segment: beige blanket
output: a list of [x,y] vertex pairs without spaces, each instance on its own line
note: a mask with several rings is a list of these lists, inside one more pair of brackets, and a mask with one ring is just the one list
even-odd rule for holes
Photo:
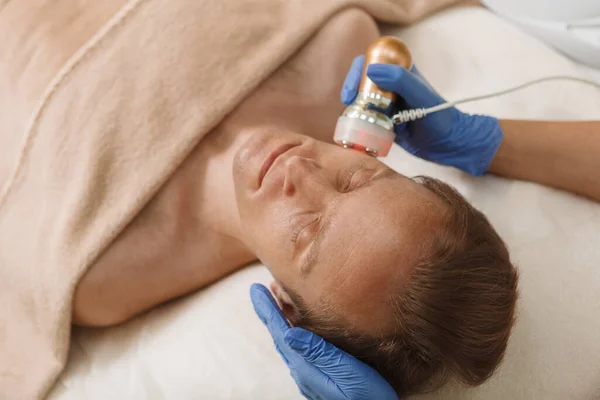
[[293,54],[335,13],[346,7],[359,6],[381,21],[407,24],[458,0],[131,0],[0,0],[0,399],[30,399],[44,397],[65,365],[70,333],[72,293],[80,277],[173,173],[190,151],[233,107]]

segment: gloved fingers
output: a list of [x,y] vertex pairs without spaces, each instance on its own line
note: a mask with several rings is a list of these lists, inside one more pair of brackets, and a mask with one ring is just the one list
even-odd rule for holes
[[296,374],[291,374],[300,389],[301,394],[309,400],[349,400],[354,398],[347,396],[333,380],[320,372],[313,366],[310,367],[319,373],[308,377],[303,377]]
[[406,137],[410,134],[409,133],[407,129],[407,122],[403,122],[399,124],[396,124],[394,127],[394,131],[398,138],[399,137]]
[[252,284],[250,292],[251,298],[255,311],[264,324],[267,325],[271,333],[276,333],[282,336],[290,327],[285,317],[279,308],[276,301],[273,297],[268,289],[264,285],[258,284]]
[[398,135],[395,141],[395,142],[408,153],[414,155],[416,155],[417,150],[416,149],[412,144],[410,140],[404,137],[398,137]]
[[318,367],[324,366],[327,367],[333,361],[331,360],[338,358],[337,354],[342,351],[319,336],[314,333],[302,328],[292,328],[284,334],[284,341],[308,362]]
[[397,144],[410,154],[415,155],[418,149],[414,144],[412,138],[411,131],[409,123],[401,123],[403,124],[396,125],[394,131],[396,135],[395,138],[395,143]]
[[411,69],[411,73],[412,73],[418,77],[431,91],[437,93],[436,91],[426,78],[422,75],[420,71],[416,66],[417,65],[413,65],[413,66]]
[[395,92],[401,96],[411,108],[422,107],[431,107],[446,102],[433,90],[416,74],[412,73],[401,66],[385,64],[372,64],[367,67],[367,76],[382,89]]
[[[313,333],[301,328],[292,328],[285,333],[284,339],[291,349],[303,358],[313,367],[317,369],[322,377],[327,378],[312,379],[313,384],[311,386],[314,391],[321,394],[337,393],[337,399],[358,400],[376,398],[382,400],[398,400],[395,391],[381,375],[371,367]],[[332,394],[326,399],[333,398]]]
[[351,104],[355,99],[357,95],[360,82],[362,74],[365,56],[361,55],[356,57],[353,61],[350,69],[345,79],[343,87],[341,93],[341,99],[343,103],[347,106]]
[[268,329],[275,343],[277,350],[289,366],[290,350],[283,339],[284,334],[291,328],[285,317],[279,308],[275,300],[269,291],[265,286],[258,284],[252,284],[250,291],[251,299],[256,313]]
[[318,392],[323,393],[322,390],[339,390],[343,392],[344,385],[351,385],[358,382],[354,374],[358,373],[354,367],[358,361],[347,353],[333,345],[314,333],[301,328],[292,328],[284,335],[284,339],[290,348],[295,351],[310,364],[318,369],[323,376],[328,378],[319,382],[323,389]]
[[[303,385],[305,386],[298,386],[301,394],[307,399],[310,400],[328,400],[320,395],[322,394],[320,394],[315,392],[308,386]],[[292,374],[292,377],[297,383],[300,378],[296,375]]]
[[[292,328],[285,333],[284,339],[288,346],[307,362],[310,367],[310,372],[306,369],[303,376],[296,380],[301,386],[304,381],[309,381],[312,393],[318,393],[326,398],[349,399],[344,392],[344,387],[350,385],[357,383],[356,381],[340,380],[335,379],[335,375],[339,376],[339,370],[343,371],[345,376],[351,375],[356,372],[350,362],[351,356],[329,343],[319,336],[311,332],[301,328]],[[332,372],[334,376],[329,376]]]
[[309,394],[310,392],[305,390],[299,387],[301,395],[308,400],[317,400]]

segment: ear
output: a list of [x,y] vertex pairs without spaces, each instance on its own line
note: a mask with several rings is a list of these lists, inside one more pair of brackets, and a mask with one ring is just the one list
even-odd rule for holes
[[292,326],[296,325],[300,318],[299,310],[292,300],[287,292],[274,280],[270,285],[270,289],[273,293],[276,300],[285,317],[286,317]]

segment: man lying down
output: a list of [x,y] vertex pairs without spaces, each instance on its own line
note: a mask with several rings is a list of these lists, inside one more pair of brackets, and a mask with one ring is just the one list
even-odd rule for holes
[[468,204],[457,192],[442,182],[427,177],[411,178],[401,175],[374,158],[358,152],[346,150],[331,143],[333,127],[344,106],[339,99],[342,82],[352,62],[379,34],[373,19],[359,10],[349,10],[333,18],[297,55],[240,104],[220,125],[204,138],[170,180],[81,279],[74,297],[74,322],[81,325],[106,326],[121,323],[161,303],[206,286],[258,258],[269,268],[275,279],[272,289],[290,323],[313,331],[376,368],[401,395],[429,388],[430,383],[454,374],[470,386],[480,384],[490,376],[502,359],[513,323],[517,289],[517,275],[504,244],[483,215]]
[[[122,323],[160,304],[203,288],[259,258],[276,278],[271,288],[290,325],[308,329],[361,361],[357,365],[372,367],[385,378],[368,393],[375,398],[385,398],[376,389],[399,396],[433,389],[451,377],[471,386],[483,383],[501,363],[514,321],[518,276],[504,244],[487,219],[449,185],[429,177],[404,177],[369,155],[341,148],[331,143],[335,122],[344,108],[339,95],[348,104],[356,94],[364,49],[380,35],[373,18],[362,10],[351,8],[335,13],[297,53],[247,97],[196,145],[170,178],[92,264],[77,283],[73,297],[72,322],[77,325],[104,327]],[[490,117],[468,115],[452,109],[398,129],[398,142],[404,149],[421,158],[461,169],[476,176],[489,172],[515,178],[531,180],[600,199],[600,184],[584,179],[586,170],[599,168],[595,154],[598,123],[553,123],[497,120]],[[388,66],[370,66],[368,76],[385,89],[398,92],[411,107],[429,106],[443,101],[416,72]],[[291,351],[282,336],[286,327],[276,326],[278,314],[264,288],[253,288],[254,304],[284,356]],[[309,380],[304,369],[288,360],[303,393],[310,398],[337,398],[320,384]],[[365,398],[364,386],[354,390],[328,377],[349,398]],[[567,128],[580,145],[573,146],[555,137]],[[368,371],[372,386],[378,375]]]

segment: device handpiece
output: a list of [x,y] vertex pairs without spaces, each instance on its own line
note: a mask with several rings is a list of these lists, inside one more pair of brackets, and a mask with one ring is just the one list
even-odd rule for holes
[[382,89],[367,77],[366,72],[368,64],[389,64],[398,65],[410,70],[412,66],[412,56],[406,44],[396,37],[384,36],[373,42],[368,48],[365,55],[365,64],[356,99],[351,105],[347,107],[338,120],[334,135],[334,142],[344,147],[362,151],[372,156],[383,157],[387,155],[394,141],[395,137],[393,130],[394,125],[392,119],[385,114],[385,110],[396,100],[397,94]]

